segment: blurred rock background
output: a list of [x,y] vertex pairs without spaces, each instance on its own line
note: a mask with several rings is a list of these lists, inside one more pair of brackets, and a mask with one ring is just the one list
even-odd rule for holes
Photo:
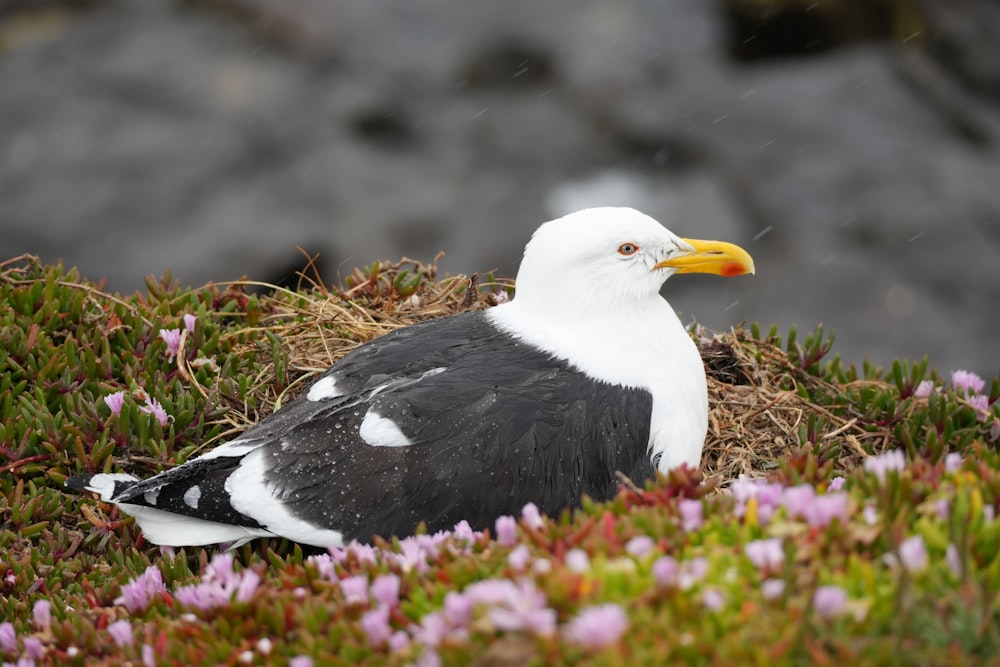
[[995,0],[627,0],[509,0],[505,2],[321,0],[0,0],[0,258],[31,252],[50,262],[61,259],[116,291],[141,289],[143,276],[170,270],[186,286],[231,279],[292,280],[305,261],[296,246],[320,255],[327,282],[377,258],[428,260],[445,249],[440,265],[447,272],[514,274],[522,246],[539,222],[583,206],[629,204],[653,215],[682,235],[735,241],[755,255],[756,278],[680,277],[665,289],[681,316],[717,328],[752,320],[811,330],[820,321],[838,334],[836,349],[850,362],[930,355],[935,366],[996,374],[1000,364],[1000,4]]

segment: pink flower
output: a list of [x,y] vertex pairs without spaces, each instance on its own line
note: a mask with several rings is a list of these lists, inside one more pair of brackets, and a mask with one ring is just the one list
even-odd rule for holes
[[930,380],[924,380],[915,388],[913,396],[919,399],[925,399],[930,396],[934,389],[934,383]]
[[843,493],[828,493],[824,495],[817,496],[800,508],[797,514],[806,520],[809,525],[816,527],[827,527],[834,519],[838,519],[842,522],[846,522],[848,518],[848,496]]
[[178,352],[181,340],[181,329],[159,329],[159,336],[163,339],[167,346],[168,360],[171,363]]
[[444,618],[456,627],[464,627],[470,622],[476,601],[472,596],[453,591],[449,591],[445,597],[443,610]]
[[697,530],[702,524],[703,520],[702,516],[703,506],[702,502],[698,500],[685,499],[680,501],[678,505],[682,519],[682,527],[687,532]]
[[151,598],[166,590],[160,570],[155,565],[151,565],[139,576],[121,587],[120,595],[114,600],[114,604],[124,605],[130,614],[142,613],[147,607]]
[[184,314],[183,319],[184,325],[189,334],[194,334],[195,325],[197,318],[194,314]]
[[[44,647],[40,638],[32,636],[29,636],[22,639],[24,650],[30,660],[41,660],[44,654]],[[18,667],[20,667],[21,662],[19,659],[18,663]],[[33,667],[34,666],[29,663],[29,667]]]
[[761,583],[761,593],[766,600],[773,600],[778,598],[784,593],[785,583],[783,580],[773,579],[767,579]]
[[530,528],[537,529],[541,529],[544,525],[544,521],[541,516],[537,507],[534,503],[529,502],[522,508],[522,519]]
[[822,618],[831,618],[841,613],[846,606],[848,599],[846,591],[838,586],[826,585],[818,587],[814,595],[813,602],[813,607]]
[[864,467],[866,471],[875,474],[879,481],[884,481],[886,474],[891,471],[901,471],[905,469],[905,458],[902,450],[892,450],[883,454],[865,459]]
[[725,594],[720,590],[716,588],[708,588],[702,592],[701,599],[704,606],[713,611],[718,611],[725,605]]
[[509,565],[516,570],[523,570],[527,565],[531,558],[530,552],[526,545],[522,544],[509,553],[507,561]]
[[589,557],[585,550],[575,548],[566,553],[565,560],[565,564],[568,569],[574,572],[581,573],[586,572],[590,567]]
[[124,404],[125,392],[123,391],[117,391],[103,397],[105,403],[111,411],[114,416],[120,416]]
[[0,650],[10,655],[16,654],[19,649],[16,631],[11,623],[6,621],[0,624]]
[[122,647],[130,646],[133,642],[133,637],[131,623],[127,620],[121,620],[108,624],[107,631],[117,646]]
[[654,579],[659,587],[666,587],[675,585],[678,579],[679,567],[676,559],[670,556],[662,556],[654,562],[652,569]]
[[162,427],[166,427],[173,419],[173,416],[168,416],[165,410],[157,400],[151,397],[146,397],[146,405],[139,408],[144,413],[153,415],[155,417]]
[[554,633],[556,626],[556,614],[554,610],[547,607],[547,600],[543,592],[539,591],[531,580],[525,580],[517,584],[508,580],[484,580],[471,585],[462,593],[476,604],[485,604],[491,607],[489,617],[494,626],[501,630],[511,631],[526,630],[540,636],[546,636]]
[[923,539],[920,535],[915,535],[903,541],[899,548],[899,559],[903,566],[908,572],[913,573],[924,570],[928,564],[928,556]]
[[242,572],[236,588],[236,594],[235,599],[239,602],[247,602],[251,600],[260,582],[260,576],[254,570],[246,570]]
[[605,604],[585,609],[564,627],[564,635],[567,641],[590,649],[600,649],[617,643],[628,628],[628,617],[622,608],[615,604]]
[[410,636],[404,631],[400,630],[395,632],[388,641],[388,645],[391,652],[396,653],[406,650],[410,644]]
[[392,629],[389,622],[389,608],[384,606],[380,606],[364,613],[361,618],[360,623],[363,630],[366,634],[370,643],[374,646],[379,646],[388,642],[392,634]]
[[951,452],[944,457],[944,467],[946,472],[952,473],[960,469],[963,461],[961,454],[957,452]]
[[400,583],[400,578],[393,574],[379,575],[373,582],[371,586],[371,594],[375,601],[380,605],[390,608],[397,606],[399,603]]
[[35,602],[33,609],[33,619],[35,628],[40,631],[44,631],[50,628],[52,619],[51,612],[51,604],[48,600],[40,599]]
[[744,550],[746,555],[755,566],[759,569],[776,570],[784,563],[785,557],[780,538],[772,538],[764,540],[755,540],[747,543]]
[[977,420],[984,423],[990,416],[989,405],[989,397],[984,395],[975,395],[967,398],[967,400],[977,412]]
[[141,658],[143,667],[156,667],[155,653],[153,647],[148,644],[143,644],[141,651]]
[[985,381],[979,376],[976,373],[964,370],[957,370],[952,372],[952,385],[955,390],[964,392],[967,396],[980,393],[985,387]]
[[830,482],[827,489],[829,491],[841,491],[845,485],[846,479],[842,476],[838,476],[833,479]]
[[362,603],[367,603],[368,597],[368,581],[366,575],[357,575],[342,579],[339,583],[346,602],[349,604]]
[[709,567],[707,559],[703,557],[697,557],[689,561],[681,562],[678,574],[678,584],[682,590],[687,590],[697,583],[704,579],[708,572]]
[[950,504],[948,499],[944,498],[940,498],[935,503],[936,514],[941,521],[947,521],[950,515]]
[[502,545],[507,547],[512,546],[516,543],[517,539],[516,531],[517,523],[513,516],[504,515],[497,518],[495,523],[496,537],[497,541]]
[[625,545],[625,549],[628,554],[636,558],[641,558],[651,553],[655,550],[655,542],[648,536],[644,535],[640,535],[630,539]]
[[312,667],[315,665],[311,657],[305,656],[297,656],[289,659],[288,667]]
[[963,569],[961,559],[957,547],[953,544],[949,544],[946,550],[946,562],[950,570],[956,577],[960,577]]

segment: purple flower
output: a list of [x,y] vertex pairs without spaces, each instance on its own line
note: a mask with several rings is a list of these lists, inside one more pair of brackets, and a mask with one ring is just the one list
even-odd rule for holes
[[311,657],[307,656],[297,656],[289,659],[288,667],[314,667],[314,663]]
[[827,585],[818,587],[814,595],[813,602],[813,607],[820,616],[824,618],[831,618],[841,613],[846,606],[848,599],[846,591],[838,586]]
[[975,395],[967,398],[967,400],[977,412],[977,420],[984,423],[990,415],[989,408],[989,400],[988,396],[982,395]]
[[540,529],[544,526],[544,522],[540,515],[538,508],[534,503],[529,502],[522,508],[522,520],[531,528],[536,529]]
[[761,593],[766,600],[773,600],[779,597],[784,593],[785,583],[783,580],[773,579],[767,579],[761,583]]
[[795,513],[805,519],[808,524],[815,527],[827,527],[834,519],[838,519],[842,522],[846,522],[848,517],[848,495],[836,492],[813,497],[810,501],[798,509]]
[[962,575],[962,564],[957,547],[953,544],[949,544],[946,550],[946,563],[953,574],[958,577]]
[[930,380],[921,381],[914,391],[913,397],[920,399],[925,399],[930,396],[934,389],[934,383]]
[[701,599],[704,606],[713,611],[718,611],[725,605],[725,594],[720,590],[716,588],[708,588],[702,592]]
[[347,603],[351,604],[360,603],[366,603],[368,599],[368,581],[366,575],[357,575],[355,576],[347,577],[339,581],[342,593]]
[[197,318],[194,314],[185,314],[182,319],[183,319],[184,325],[189,334],[194,334],[195,325]]
[[239,602],[247,602],[251,600],[260,582],[260,577],[254,570],[246,570],[241,573],[240,579],[236,587],[236,600]]
[[151,414],[155,417],[162,427],[166,427],[173,418],[172,416],[168,416],[165,410],[159,402],[155,398],[147,397],[146,400],[146,405],[139,408],[139,410],[147,414]]
[[114,416],[120,416],[124,403],[125,395],[125,391],[117,391],[103,397],[105,403],[111,411]]
[[950,504],[948,499],[944,498],[940,498],[935,503],[936,514],[941,521],[947,521],[950,514]]
[[979,376],[976,373],[964,370],[957,370],[952,372],[952,385],[955,390],[964,392],[967,396],[980,393],[985,387],[985,381]]
[[704,579],[708,572],[709,567],[707,559],[703,557],[696,557],[694,559],[680,563],[678,575],[678,583],[681,589],[686,590],[690,588],[696,583]]
[[148,644],[143,644],[141,650],[141,658],[143,667],[155,667],[156,664],[154,648]]
[[216,581],[224,585],[230,584],[236,581],[237,576],[233,568],[234,558],[232,552],[223,552],[215,555],[206,567],[203,576],[203,580],[208,581]]
[[172,362],[177,353],[178,352],[181,340],[181,329],[159,329],[159,336],[163,339],[167,346],[168,358],[168,362]]
[[467,545],[472,544],[483,534],[472,530],[469,524],[466,520],[462,520],[453,527],[452,536],[457,539],[464,541]]
[[759,569],[773,570],[778,568],[784,563],[785,557],[780,538],[772,538],[763,540],[755,540],[747,543],[744,550],[746,555],[755,566]]
[[678,561],[670,556],[662,556],[654,562],[652,569],[654,579],[659,587],[673,586],[678,582],[679,569]]
[[0,649],[9,654],[16,654],[18,651],[18,644],[16,631],[10,622],[0,623]]
[[380,605],[390,608],[397,606],[399,603],[399,597],[401,581],[399,577],[393,574],[379,575],[373,582],[371,586],[371,594],[375,601]]
[[846,479],[842,476],[838,476],[831,480],[828,486],[828,491],[841,491],[845,485]]
[[44,631],[50,628],[52,619],[51,612],[51,604],[48,600],[40,599],[35,602],[33,609],[33,619],[35,628],[40,631]]
[[575,548],[567,552],[565,558],[565,564],[568,569],[574,572],[581,573],[586,572],[590,567],[589,557],[585,550]]
[[127,620],[121,620],[110,623],[107,627],[107,631],[117,646],[122,647],[130,646],[133,642],[133,637],[131,623]]
[[963,461],[961,454],[957,452],[951,452],[944,457],[944,467],[946,472],[952,473],[960,469]]
[[40,638],[32,636],[22,638],[24,650],[30,660],[40,660],[44,654],[44,648]]
[[590,649],[600,649],[617,643],[628,628],[628,617],[622,608],[616,604],[605,604],[585,609],[565,626],[564,635],[567,641]]
[[740,478],[733,481],[729,487],[729,491],[736,501],[735,513],[737,517],[741,518],[745,516],[749,504],[754,502],[758,523],[763,524],[767,523],[775,510],[781,504],[784,491],[784,487],[780,484],[767,482],[763,480]]
[[121,587],[120,595],[114,600],[114,604],[124,605],[130,614],[136,614],[145,611],[151,598],[166,590],[160,571],[155,565],[151,565],[140,575],[128,583]]
[[902,450],[892,450],[883,454],[865,459],[864,467],[866,471],[875,474],[879,481],[884,481],[886,473],[892,471],[902,471],[905,467],[905,458]]
[[541,636],[551,635],[555,631],[556,623],[555,611],[547,607],[547,601],[543,592],[539,591],[531,580],[525,580],[517,584],[509,580],[485,580],[471,584],[464,592],[475,604],[485,604],[490,606],[489,618],[498,629],[510,631],[525,630]]
[[407,649],[410,644],[410,640],[409,636],[405,631],[399,630],[394,633],[388,640],[388,645],[391,652],[397,653]]
[[384,606],[379,606],[364,613],[361,618],[360,623],[363,630],[366,634],[370,643],[374,646],[379,646],[387,643],[392,635],[392,629],[389,622],[389,608]]
[[444,618],[456,627],[464,627],[470,622],[476,601],[471,595],[460,593],[454,591],[450,591],[445,595],[443,611]]
[[701,500],[684,499],[679,502],[678,505],[682,520],[682,527],[687,532],[696,530],[702,525],[703,519],[703,504]]
[[648,536],[644,535],[640,535],[630,539],[625,545],[625,549],[627,553],[636,558],[642,558],[655,551],[655,542]]
[[497,518],[495,524],[496,538],[499,543],[504,546],[513,546],[517,540],[516,531],[517,521],[511,516],[505,515]]
[[414,631],[414,637],[424,645],[430,647],[435,647],[441,644],[449,635],[451,631],[449,624],[441,612],[432,612],[424,616],[420,624]]
[[908,572],[913,573],[921,571],[927,567],[928,563],[928,556],[923,539],[920,535],[915,535],[903,541],[899,548],[899,559],[903,566]]
[[523,570],[527,565],[531,558],[530,552],[526,545],[522,544],[509,553],[507,560],[509,565],[513,568],[519,570]]

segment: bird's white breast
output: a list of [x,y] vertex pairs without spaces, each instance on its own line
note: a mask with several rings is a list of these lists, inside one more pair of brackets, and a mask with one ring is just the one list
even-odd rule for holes
[[707,391],[704,367],[697,348],[670,306],[658,295],[637,309],[608,318],[590,318],[585,314],[551,313],[546,317],[519,309],[516,301],[493,308],[487,314],[497,326],[530,344],[568,362],[591,378],[612,384],[649,390],[653,400],[648,453],[654,461],[659,454],[658,468],[665,472],[684,463],[696,468],[699,464],[707,430]]

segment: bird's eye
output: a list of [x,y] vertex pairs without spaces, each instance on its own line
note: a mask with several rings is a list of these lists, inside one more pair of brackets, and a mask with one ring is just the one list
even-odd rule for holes
[[627,242],[620,245],[617,250],[621,256],[628,257],[634,255],[639,249],[638,244]]

